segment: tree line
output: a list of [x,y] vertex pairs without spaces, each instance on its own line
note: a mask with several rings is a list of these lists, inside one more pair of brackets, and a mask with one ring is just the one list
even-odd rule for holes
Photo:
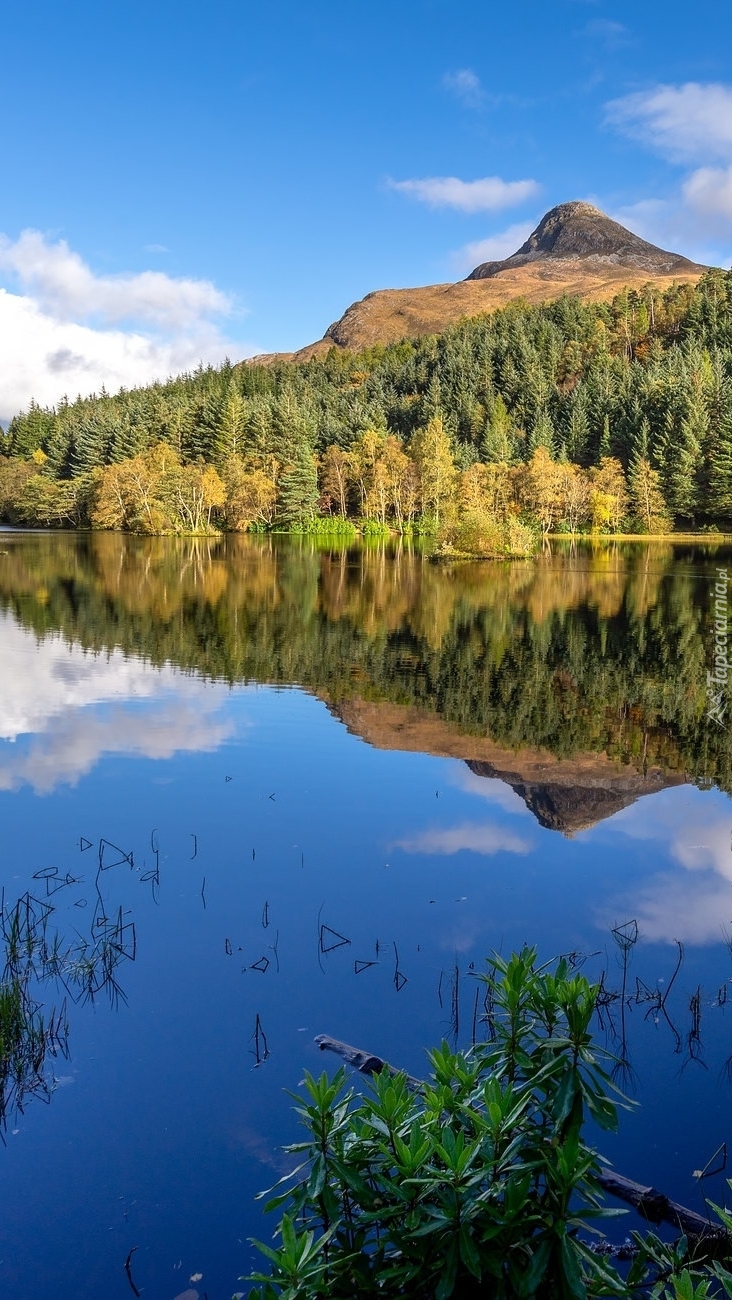
[[732,518],[732,272],[711,272],[698,285],[622,292],[610,303],[587,304],[569,297],[537,307],[519,303],[450,327],[442,334],[353,353],[334,348],[323,358],[300,363],[222,365],[143,388],[31,408],[14,418],[2,440],[0,463],[0,519],[23,524],[122,529],[147,533],[261,529],[348,529],[349,521],[365,522],[367,530],[441,530],[447,541],[470,550],[481,542],[519,551],[530,546],[526,526],[542,531],[661,532],[672,526],[727,525]]

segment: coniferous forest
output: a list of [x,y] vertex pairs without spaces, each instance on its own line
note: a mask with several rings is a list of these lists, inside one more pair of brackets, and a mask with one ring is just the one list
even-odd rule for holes
[[0,519],[13,524],[192,534],[223,530],[352,531],[422,531],[439,534],[446,546],[476,554],[526,553],[542,533],[665,533],[671,529],[732,528],[732,272],[713,271],[694,286],[622,292],[610,303],[585,303],[570,297],[537,307],[517,302],[499,311],[461,322],[441,334],[355,353],[337,349],[305,363],[223,364],[141,389],[68,400],[49,410],[33,404],[9,424],[0,458]]

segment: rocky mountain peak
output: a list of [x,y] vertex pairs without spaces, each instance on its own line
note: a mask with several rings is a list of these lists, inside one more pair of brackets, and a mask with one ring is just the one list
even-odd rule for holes
[[604,266],[635,268],[649,273],[666,275],[697,270],[701,274],[706,268],[698,266],[680,255],[662,249],[642,239],[589,203],[573,201],[558,205],[547,212],[524,244],[510,258],[483,263],[472,271],[467,280],[492,278],[504,271],[542,261],[571,261]]

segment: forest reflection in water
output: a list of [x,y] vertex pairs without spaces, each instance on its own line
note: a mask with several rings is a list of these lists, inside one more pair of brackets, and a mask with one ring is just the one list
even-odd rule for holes
[[[614,546],[557,547],[529,563],[445,565],[409,548],[322,549],[303,539],[235,537],[186,541],[98,535],[4,533],[0,539],[0,673],[13,686],[0,697],[0,802],[5,930],[11,932],[19,901],[37,927],[32,971],[20,966],[30,1016],[55,1014],[39,1095],[52,1096],[49,1109],[30,1104],[4,1154],[11,1207],[0,1270],[6,1293],[41,1297],[60,1274],[74,1300],[114,1293],[129,1246],[140,1243],[136,1279],[170,1300],[182,1290],[171,1260],[203,1273],[209,1296],[229,1295],[250,1262],[243,1240],[264,1230],[252,1195],[283,1171],[278,1146],[294,1137],[285,1090],[326,1064],[311,1045],[318,1031],[350,1040],[420,1073],[426,1048],[444,1035],[463,1046],[487,1031],[473,976],[490,950],[537,943],[546,958],[565,951],[601,985],[599,1029],[616,1052],[618,1081],[643,1101],[606,1150],[619,1168],[698,1206],[689,1177],[727,1137],[729,1046],[727,997],[732,961],[723,933],[732,916],[730,731],[708,720],[706,675],[713,651],[711,576],[729,557],[724,547]],[[48,1215],[44,1249],[30,1251],[38,1211]]]
[[489,763],[493,753],[480,751],[479,738],[507,750],[546,751],[557,759],[599,754],[643,773],[654,770],[731,790],[732,754],[728,728],[709,725],[706,675],[714,650],[709,576],[727,553],[723,547],[690,548],[658,544],[555,546],[536,560],[507,563],[445,565],[407,548],[320,549],[307,540],[230,537],[217,540],[136,539],[113,534],[7,535],[0,563],[0,607],[13,613],[20,625],[43,637],[55,632],[88,651],[119,649],[156,665],[173,664],[206,679],[301,685],[347,713],[350,727],[368,727],[371,743],[399,746],[400,731],[411,746]]

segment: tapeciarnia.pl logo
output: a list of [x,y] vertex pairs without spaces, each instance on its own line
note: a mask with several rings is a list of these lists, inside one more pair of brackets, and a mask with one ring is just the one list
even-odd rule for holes
[[707,697],[708,705],[706,717],[722,727],[726,708],[725,697],[729,671],[727,650],[728,642],[728,569],[718,567],[716,571],[716,579],[711,590],[714,614],[714,672],[707,671]]

